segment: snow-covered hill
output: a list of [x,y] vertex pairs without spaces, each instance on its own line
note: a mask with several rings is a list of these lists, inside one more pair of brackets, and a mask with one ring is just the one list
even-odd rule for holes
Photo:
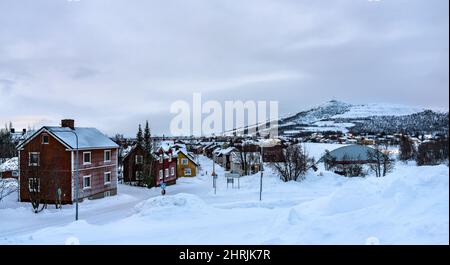
[[334,131],[347,132],[351,127],[353,131],[360,132],[386,132],[393,133],[403,131],[413,133],[420,132],[424,133],[448,131],[448,110],[433,108],[418,107],[395,104],[378,103],[354,105],[335,100],[332,100],[319,106],[279,119],[278,126],[280,135],[295,135],[302,132],[321,131]]

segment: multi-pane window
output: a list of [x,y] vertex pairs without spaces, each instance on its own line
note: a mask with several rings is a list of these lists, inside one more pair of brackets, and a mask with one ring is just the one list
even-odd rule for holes
[[49,136],[47,134],[43,134],[42,137],[42,144],[48,144],[49,142]]
[[170,169],[170,175],[173,176],[175,175],[175,169],[176,168],[172,167]]
[[143,156],[141,155],[136,155],[135,160],[136,160],[136,164],[143,164]]
[[84,176],[83,179],[83,188],[86,189],[91,188],[91,177],[90,175],[88,176]]
[[166,168],[165,171],[165,176],[168,177],[169,177],[169,169]]
[[91,164],[91,152],[84,152],[83,155],[83,164]]
[[136,171],[135,174],[137,180],[142,180],[143,178],[143,172],[141,171]]
[[105,150],[104,153],[104,161],[107,162],[111,161],[111,150]]
[[111,181],[111,172],[105,172],[104,175],[104,182],[105,184],[109,184]]
[[28,188],[29,192],[39,192],[40,190],[40,179],[36,178],[29,178],[28,181]]
[[190,176],[191,174],[191,168],[185,168],[184,171],[184,175],[186,176]]
[[159,172],[159,179],[162,180],[163,180],[163,172],[162,168]]
[[188,159],[186,158],[182,158],[181,161],[182,165],[188,165]]
[[29,155],[29,166],[39,166],[39,162],[40,158],[39,160],[40,153],[38,152],[30,152]]

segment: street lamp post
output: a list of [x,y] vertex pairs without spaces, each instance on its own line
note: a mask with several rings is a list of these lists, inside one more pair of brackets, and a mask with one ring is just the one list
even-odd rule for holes
[[78,199],[79,189],[79,153],[78,136],[76,132],[71,130],[72,131],[58,131],[52,130],[52,132],[72,133],[75,135],[76,141],[76,163],[75,167],[76,173],[76,185],[75,199],[76,207],[75,220],[78,221],[78,203],[79,197]]
[[261,145],[261,159],[260,164],[261,162],[261,168],[260,183],[260,193],[259,199],[261,202],[262,198],[262,182],[264,169],[263,162],[263,148]]
[[216,194],[216,185],[217,185],[216,181],[217,175],[215,171],[215,154],[213,154],[213,169],[212,173],[213,181],[214,194]]

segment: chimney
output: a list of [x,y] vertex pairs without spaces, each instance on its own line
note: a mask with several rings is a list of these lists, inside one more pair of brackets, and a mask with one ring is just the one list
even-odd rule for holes
[[25,135],[26,134],[26,130],[25,127],[22,131],[22,135]]
[[15,128],[10,128],[10,133],[15,133]]
[[66,127],[73,129],[75,128],[74,125],[74,120],[72,119],[65,119],[61,120],[61,127],[65,128]]

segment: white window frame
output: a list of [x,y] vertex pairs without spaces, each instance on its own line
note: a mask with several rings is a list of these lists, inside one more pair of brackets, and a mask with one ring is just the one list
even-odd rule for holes
[[[112,151],[110,150],[104,150],[104,162],[111,162]],[[109,153],[109,157],[108,161],[106,158],[106,154]]]
[[[106,172],[104,172],[104,183],[105,185],[110,184],[112,179],[112,175],[110,171]],[[108,182],[106,177],[109,173],[109,180]]]
[[12,177],[19,177],[19,171],[17,170],[13,170],[11,174],[12,174]]
[[[40,179],[38,178],[28,178],[28,191],[30,192],[40,192]],[[30,186],[31,182],[30,184],[31,181],[37,181],[38,185],[37,186],[37,191],[35,189],[31,189],[31,184]]]
[[176,168],[172,167],[170,169],[170,175],[173,176],[175,175],[175,169]]
[[[41,137],[41,143],[44,144],[49,144],[49,135],[47,134],[42,134]],[[44,142],[44,137],[47,137],[47,142]]]
[[164,172],[165,174],[166,179],[168,176],[169,178],[169,170],[167,167]]
[[191,176],[192,174],[192,169],[190,168],[184,168],[184,175],[187,176]]
[[[135,164],[143,164],[143,156],[141,155],[136,155],[135,158]],[[138,158],[140,158],[140,162],[139,159]]]
[[[27,165],[32,166],[39,166],[40,164],[40,152],[29,152],[29,164]],[[31,161],[31,157],[32,155],[36,155],[38,156],[37,161],[37,163],[32,163]]]
[[[88,165],[92,164],[92,154],[89,150],[89,152],[83,152],[83,165]],[[89,154],[90,161],[89,162],[85,162],[85,154]]]
[[163,171],[164,170],[160,169],[159,174],[159,179],[160,181],[163,180]]
[[164,163],[163,162],[163,156],[160,156],[159,161],[160,164]]
[[[87,176],[83,176],[83,190],[90,189],[91,189],[92,185],[92,180],[91,175],[85,175]],[[89,186],[85,186],[85,179],[86,179],[89,178]]]
[[170,153],[168,160],[169,163],[172,162],[172,155]]
[[189,164],[189,160],[186,158],[182,158],[181,160],[181,164],[184,165],[188,165]]

